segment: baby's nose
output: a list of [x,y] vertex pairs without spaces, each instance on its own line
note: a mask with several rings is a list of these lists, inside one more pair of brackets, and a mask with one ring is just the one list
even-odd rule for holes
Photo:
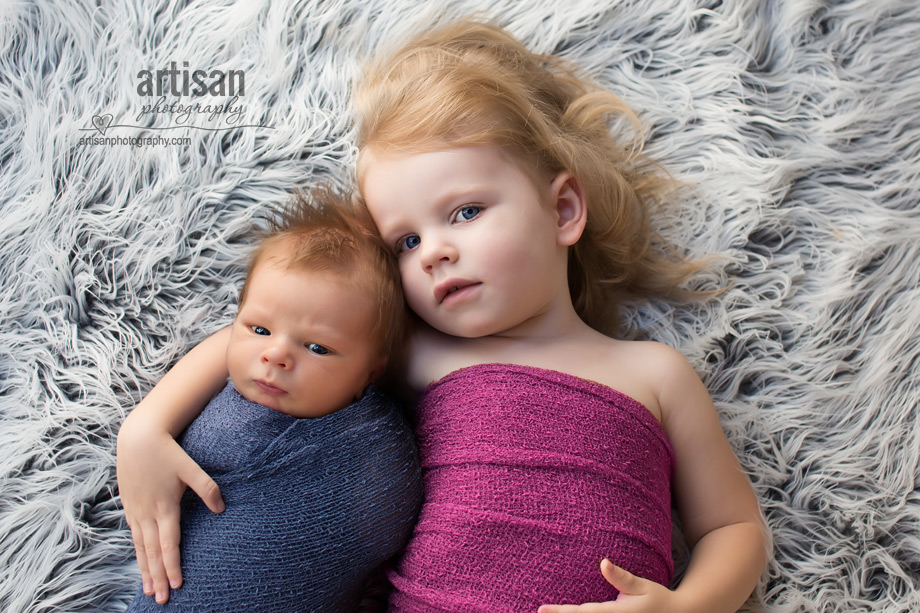
[[265,350],[262,355],[262,361],[277,367],[286,369],[290,366],[291,362],[290,352],[280,343],[276,343]]

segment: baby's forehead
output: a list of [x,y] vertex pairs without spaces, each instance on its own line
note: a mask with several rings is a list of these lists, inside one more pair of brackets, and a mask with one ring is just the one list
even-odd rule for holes
[[[323,318],[325,326],[343,328],[341,332],[359,337],[357,328],[364,326],[373,328],[377,319],[377,296],[376,285],[371,275],[357,271],[355,267],[330,269],[319,266],[306,265],[282,258],[264,258],[255,265],[249,276],[256,282],[250,284],[247,298],[256,297],[260,300],[266,299],[290,312],[309,311],[309,298],[302,301],[278,300],[279,293],[283,298],[286,282],[293,288],[295,283],[304,284],[324,296],[334,296],[334,302],[329,305],[329,318]],[[341,316],[347,312],[348,317]]]
[[359,257],[348,264],[333,261],[307,262],[300,260],[288,254],[276,254],[267,253],[255,263],[250,275],[254,277],[264,274],[268,271],[272,271],[274,275],[303,279],[311,282],[327,284],[346,294],[361,294],[368,295],[368,291],[374,284],[371,279],[370,264],[365,265]]

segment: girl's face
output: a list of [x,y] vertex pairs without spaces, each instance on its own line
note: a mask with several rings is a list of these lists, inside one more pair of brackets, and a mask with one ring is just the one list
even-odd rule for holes
[[385,241],[397,252],[404,289],[410,308],[432,327],[448,334],[470,338],[499,334],[513,334],[516,329],[551,311],[556,304],[570,302],[566,278],[566,246],[558,241],[558,215],[550,203],[553,187],[548,180],[545,186],[537,185],[497,145],[478,145],[417,154],[366,151],[361,187],[366,203]]

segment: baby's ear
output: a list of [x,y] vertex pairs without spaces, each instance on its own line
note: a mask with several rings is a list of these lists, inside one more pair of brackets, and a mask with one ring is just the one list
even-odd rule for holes
[[364,386],[364,388],[377,381],[383,374],[386,370],[388,359],[386,356],[380,356],[372,365],[368,372],[368,376]]
[[364,384],[356,394],[353,401],[358,401],[362,399],[367,392],[368,387],[379,380],[386,370],[388,359],[382,356],[375,362],[371,366],[368,371]]
[[580,185],[577,179],[570,171],[566,170],[558,174],[553,180],[550,193],[557,221],[557,244],[564,246],[572,246],[580,239],[585,227],[587,218],[586,202]]

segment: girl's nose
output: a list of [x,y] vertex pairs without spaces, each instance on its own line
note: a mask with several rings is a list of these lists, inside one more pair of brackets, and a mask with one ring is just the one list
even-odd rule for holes
[[438,266],[443,264],[456,262],[459,254],[455,246],[451,243],[439,237],[428,237],[420,243],[419,248],[422,250],[420,262],[424,270],[429,272]]

